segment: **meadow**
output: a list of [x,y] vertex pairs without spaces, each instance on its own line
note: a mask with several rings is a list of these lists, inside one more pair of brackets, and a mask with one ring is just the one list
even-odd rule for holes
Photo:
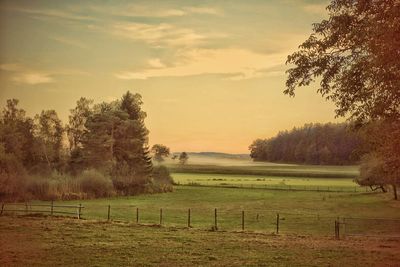
[[[56,207],[67,205],[82,205],[82,220],[54,216],[44,217],[40,215],[32,216],[37,208],[49,212],[49,206],[18,206],[20,212],[0,217],[0,239],[13,241],[6,244],[1,242],[0,263],[7,265],[32,265],[51,266],[56,263],[69,266],[90,265],[100,266],[119,265],[167,266],[208,265],[215,266],[272,265],[327,265],[336,266],[351,265],[378,266],[392,264],[399,260],[400,215],[398,202],[392,200],[391,194],[367,192],[352,181],[357,175],[357,166],[310,166],[258,163],[247,164],[241,159],[216,161],[215,165],[208,165],[207,161],[195,162],[182,166],[172,162],[166,162],[176,183],[174,192],[98,199],[53,202],[56,211],[70,211],[70,208]],[[340,240],[335,240],[334,225],[335,220],[342,222]],[[22,247],[16,246],[22,235],[26,241]],[[48,205],[50,202],[34,201],[30,204]],[[330,191],[321,189],[330,186]],[[217,209],[217,223],[214,217]],[[5,210],[13,206],[7,205]]]

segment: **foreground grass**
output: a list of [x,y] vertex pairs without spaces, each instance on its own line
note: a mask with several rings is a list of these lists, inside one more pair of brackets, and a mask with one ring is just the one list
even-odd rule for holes
[[251,233],[214,232],[201,230],[152,227],[121,223],[103,223],[99,222],[57,218],[29,217],[15,217],[1,216],[0,221],[0,266],[191,266],[312,266],[396,266],[400,260],[400,244],[397,240],[356,238],[338,241],[331,238],[321,238],[298,236],[281,236]]

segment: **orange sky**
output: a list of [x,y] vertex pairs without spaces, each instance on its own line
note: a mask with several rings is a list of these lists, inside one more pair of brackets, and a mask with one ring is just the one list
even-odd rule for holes
[[144,104],[143,108],[147,113],[146,125],[150,131],[150,144],[161,143],[170,147],[172,151],[217,151],[235,153],[249,153],[247,148],[254,139],[270,137],[280,131],[311,122],[323,122],[334,121],[334,106],[315,92],[315,87],[302,88],[293,99],[283,94],[286,76],[285,60],[311,32],[311,24],[324,18],[327,1],[287,0],[265,1],[221,1],[95,1],[1,1],[0,9],[0,100],[3,105],[8,98],[19,98],[21,106],[32,116],[44,109],[55,109],[66,124],[69,112],[81,96],[92,98],[97,102],[117,99],[127,90],[140,93],[143,97]]

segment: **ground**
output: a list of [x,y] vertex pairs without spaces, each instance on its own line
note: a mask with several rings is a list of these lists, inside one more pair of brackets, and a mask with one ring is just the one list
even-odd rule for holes
[[349,238],[342,240],[336,240],[331,237],[317,237],[293,235],[281,235],[239,232],[209,231],[197,229],[179,229],[171,227],[145,226],[128,223],[107,223],[95,221],[48,217],[2,216],[0,220],[0,266],[146,266],[264,266],[398,266],[400,259],[400,241],[395,239]]

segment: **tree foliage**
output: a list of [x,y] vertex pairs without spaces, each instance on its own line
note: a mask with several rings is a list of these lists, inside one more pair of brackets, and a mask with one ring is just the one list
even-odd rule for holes
[[185,164],[186,164],[189,158],[188,154],[186,152],[182,152],[179,156],[179,160],[180,164],[184,165]]
[[156,144],[152,146],[151,151],[154,155],[154,159],[158,162],[160,162],[164,161],[164,157],[165,157],[169,156],[170,152],[170,150],[167,146],[160,144]]
[[[23,109],[18,108],[18,100],[14,99],[8,100],[0,118],[0,197],[16,198],[18,194],[31,194],[41,199],[55,199],[61,195],[70,198],[94,196],[95,197],[108,196],[115,193],[127,195],[145,192],[161,192],[172,190],[171,184],[172,180],[168,172],[162,169],[154,170],[148,144],[148,131],[144,122],[146,114],[141,107],[143,103],[140,94],[133,94],[128,91],[119,100],[92,105],[94,101],[84,98],[80,98],[69,116],[69,123],[65,128],[54,110],[44,110],[33,119],[27,117]],[[57,176],[67,174],[81,177],[72,182],[67,182],[59,186],[51,186],[58,183],[64,179]],[[23,180],[33,174],[44,178],[33,179],[28,183]],[[60,188],[67,190],[74,188],[74,192],[60,192]],[[49,182],[52,176],[59,177],[55,181]],[[69,150],[67,145],[65,141],[69,141]],[[164,156],[166,151],[161,151]]]
[[399,117],[400,111],[400,2],[396,0],[334,0],[327,8],[330,18],[314,24],[311,36],[300,46],[298,51],[287,57],[287,63],[295,65],[287,71],[289,75],[286,83],[287,87],[285,93],[293,96],[297,86],[306,86],[317,79],[320,81],[318,90],[321,94],[335,103],[337,107],[336,114],[340,116],[349,115],[353,118],[363,122],[373,119]]
[[395,199],[397,197],[396,188],[400,183],[400,176],[398,171],[400,164],[399,134],[400,114],[400,2],[396,0],[332,0],[327,9],[329,13],[329,18],[313,25],[313,32],[307,40],[301,44],[298,51],[288,56],[287,63],[293,66],[287,71],[288,77],[284,93],[294,96],[296,87],[306,86],[319,79],[318,92],[336,104],[336,116],[343,116],[347,115],[361,126],[369,128],[378,124],[380,128],[375,130],[376,135],[371,140],[371,151],[381,164],[375,164],[370,160],[366,160],[376,168],[381,168],[381,182],[388,183],[393,186]]

